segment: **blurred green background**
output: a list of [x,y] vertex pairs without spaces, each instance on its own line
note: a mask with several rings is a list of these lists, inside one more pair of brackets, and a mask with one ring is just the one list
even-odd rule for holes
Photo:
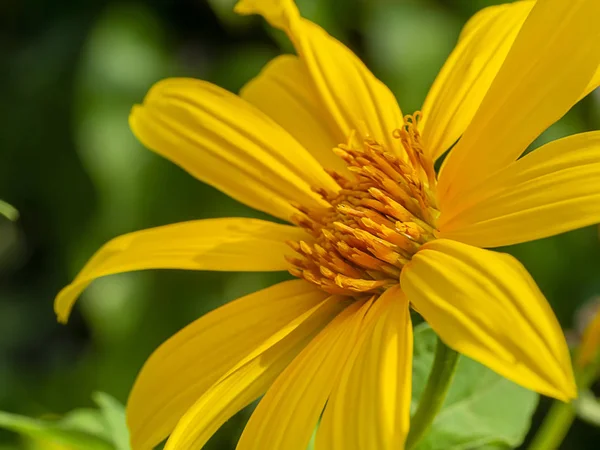
[[[0,409],[34,416],[63,413],[76,407],[92,405],[91,392],[104,390],[123,402],[143,361],[162,341],[194,319],[221,304],[276,282],[281,275],[160,271],[119,275],[99,280],[84,293],[67,327],[57,324],[51,307],[54,295],[69,282],[91,254],[106,240],[124,232],[191,219],[227,216],[252,216],[256,213],[197,180],[139,145],[128,130],[127,117],[130,109],[156,80],[170,76],[191,76],[209,80],[235,92],[269,60],[289,47],[281,35],[267,28],[260,19],[236,17],[232,12],[233,0],[151,0],[132,2],[97,0],[78,1],[2,0],[0,10],[1,87],[0,198],[16,206],[21,216],[15,223],[0,218]],[[428,89],[455,42],[462,25],[477,9],[500,1],[480,0],[297,0],[303,13],[352,47],[384,82],[392,88],[406,113],[419,109]],[[508,249],[524,262],[552,304],[571,339],[575,340],[584,315],[580,308],[600,293],[600,248],[596,226]],[[600,95],[593,93],[541,138],[540,142],[576,132],[600,128]],[[207,446],[212,449],[232,449],[250,412],[245,410],[226,424]],[[564,443],[563,449],[598,449],[600,432],[578,421]],[[33,448],[7,432],[0,432],[0,449]],[[533,422],[537,424],[549,402],[542,401]]]

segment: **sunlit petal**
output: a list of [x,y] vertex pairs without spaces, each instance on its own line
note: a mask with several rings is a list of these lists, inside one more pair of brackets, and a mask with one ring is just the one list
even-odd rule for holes
[[[266,339],[273,345],[303,323],[297,319],[312,311],[313,322],[326,317],[328,309],[319,307],[329,295],[300,280],[292,280],[254,293],[227,304],[209,313],[187,326],[161,345],[147,361],[138,376],[128,401],[127,415],[133,448],[149,449],[161,442],[173,429],[180,418],[203,394],[229,371],[252,354],[266,350],[264,346]],[[293,351],[295,345],[291,345],[288,350]]]
[[372,302],[355,302],[340,314],[308,345],[280,375],[263,398],[251,417],[238,444],[237,450],[305,450],[329,396],[335,384],[340,371],[357,341],[359,333],[362,328],[365,315]]
[[289,240],[305,239],[308,235],[300,228],[254,219],[226,218],[193,221],[158,227],[122,235],[108,242],[96,252],[76,277],[71,284],[62,289],[56,298],[54,308],[59,320],[65,323],[78,296],[94,279],[108,275],[125,272],[150,269],[175,269],[231,271],[270,271],[285,270],[288,265],[285,260],[285,254],[293,254],[285,242]]
[[590,93],[596,89],[600,86],[600,65],[585,90],[581,97],[583,97]]
[[226,374],[200,397],[177,424],[166,445],[165,450],[195,450],[201,448],[216,430],[234,414],[264,393],[280,373],[319,331],[341,311],[344,300],[339,297],[330,297],[291,322],[264,342]]
[[319,197],[310,189],[314,186],[336,191],[337,186],[316,160],[297,141],[265,114],[237,96],[207,82],[191,79],[166,79],[154,85],[141,105],[134,107],[130,117],[131,128],[140,141],[149,148],[174,162],[199,179],[216,187],[245,204],[286,220],[295,212],[289,201],[307,205],[320,205]]
[[505,58],[534,3],[530,1],[521,1],[508,4],[489,7],[480,11],[467,22],[458,43],[434,82],[422,108],[423,118],[420,123],[424,149],[435,159],[448,149],[457,141],[469,124]]
[[529,144],[547,128],[565,114],[581,96],[600,64],[600,3],[596,0],[581,0],[570,2],[562,0],[541,0],[536,3],[524,24],[504,62],[475,115],[458,143],[449,155],[440,176],[438,192],[442,206],[458,200],[482,180],[516,160]]
[[342,160],[331,150],[348,138],[329,128],[326,112],[312,86],[306,67],[298,57],[293,55],[282,55],[271,61],[258,76],[245,85],[239,95],[272,118],[285,129],[316,158],[323,167],[340,171],[345,171],[346,167]]
[[397,286],[386,291],[374,304],[367,314],[364,326],[356,346],[337,382],[322,418],[316,438],[316,450],[358,450],[365,449],[394,450],[403,448],[409,427],[411,396],[412,339],[412,328],[407,299]]
[[356,131],[361,139],[370,136],[391,149],[400,150],[400,143],[391,134],[393,130],[402,126],[403,122],[402,113],[392,92],[373,75],[353,52],[314,23],[300,17],[298,10],[292,0],[241,0],[236,6],[235,11],[241,14],[261,14],[275,27],[285,31],[294,45],[299,56],[306,66],[314,87],[325,109],[330,126],[344,142],[352,131]]
[[484,364],[509,379],[525,387],[562,400],[567,400],[575,397],[576,391],[568,349],[561,328],[548,303],[527,272],[517,260],[508,255],[481,249],[447,239],[440,239],[424,245],[404,269],[401,275],[401,285],[409,300],[442,339],[452,348]]
[[449,205],[443,210],[438,224],[440,231],[439,236],[483,247],[503,246],[538,239],[600,222],[600,132],[596,131],[569,137],[552,142],[530,153],[491,177],[477,189],[472,190],[456,204]]

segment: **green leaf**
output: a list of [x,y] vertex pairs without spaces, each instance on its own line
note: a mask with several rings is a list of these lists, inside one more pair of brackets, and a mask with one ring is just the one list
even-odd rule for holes
[[69,412],[60,418],[60,421],[63,427],[87,433],[98,437],[108,442],[111,442],[111,436],[109,433],[101,413],[98,410],[89,408],[78,408]]
[[58,420],[36,419],[0,411],[0,427],[40,441],[62,445],[73,450],[113,450],[113,446],[102,437],[102,426],[97,412],[92,410],[75,410]]
[[0,427],[44,443],[60,445],[69,450],[130,450],[128,429],[126,423],[124,406],[115,399],[106,393],[98,392],[93,395],[93,399],[100,409],[75,409],[59,419],[36,419],[4,412],[0,412]]
[[107,430],[110,435],[116,450],[130,450],[129,437],[128,429],[126,423],[125,410],[122,404],[108,394],[101,392],[97,392],[92,397],[95,402],[100,408],[101,413],[105,421]]
[[[419,450],[442,450],[499,449],[514,448],[522,442],[530,426],[531,417],[537,405],[538,395],[515,384],[467,357],[461,356],[454,379],[443,406],[428,432],[415,448]],[[426,323],[414,328],[413,394],[411,406],[412,413],[416,408],[420,397],[425,387],[433,361],[436,342],[436,335]]]

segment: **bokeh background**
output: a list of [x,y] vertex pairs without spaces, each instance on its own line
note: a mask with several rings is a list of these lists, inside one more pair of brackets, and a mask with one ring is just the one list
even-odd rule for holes
[[[14,223],[0,217],[0,409],[35,416],[63,413],[77,407],[91,405],[90,393],[104,390],[123,402],[143,361],[163,340],[205,312],[239,296],[274,283],[284,275],[166,271],[143,272],[113,276],[96,282],[81,297],[68,326],[57,325],[52,309],[53,297],[102,243],[121,233],[184,220],[228,216],[251,217],[256,214],[137,144],[128,128],[127,117],[130,109],[156,80],[170,76],[191,76],[209,80],[235,92],[269,60],[290,47],[282,35],[267,28],[261,19],[236,17],[232,12],[233,0],[149,0],[133,2],[98,0],[77,1],[1,0],[0,5],[0,124],[0,198],[17,207],[21,217]],[[475,10],[501,1],[483,0],[297,0],[303,13],[352,47],[396,95],[405,112],[418,110],[435,76],[455,42],[462,25]],[[585,316],[581,308],[600,293],[600,248],[597,227],[589,228],[507,249],[522,260],[545,293],[570,337],[575,340]],[[576,132],[600,128],[600,96],[595,92],[546,133],[537,143]],[[250,412],[245,410],[226,424],[207,446],[212,449],[232,449]],[[578,421],[564,443],[563,449],[598,449],[600,432]],[[0,431],[0,449],[26,448],[15,435]],[[549,403],[543,400],[534,419],[534,428]]]

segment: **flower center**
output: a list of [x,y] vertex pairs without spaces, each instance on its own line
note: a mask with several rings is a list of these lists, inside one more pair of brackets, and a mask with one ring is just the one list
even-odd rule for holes
[[400,140],[405,153],[399,155],[391,152],[378,142],[368,139],[360,142],[351,134],[347,144],[342,144],[333,150],[346,164],[349,172],[346,176],[334,171],[328,171],[342,189],[334,193],[318,188],[314,190],[331,206],[321,209],[311,209],[298,205],[293,205],[299,212],[291,218],[298,225],[304,228],[315,238],[311,241],[293,241],[287,242],[300,256],[287,258],[291,264],[290,273],[317,285],[327,293],[348,295],[377,294],[399,282],[401,269],[424,243],[434,238],[435,223],[439,214],[435,198],[435,174],[431,160],[423,153],[416,125],[420,116],[419,112],[405,117],[403,127],[392,132],[393,137]]

